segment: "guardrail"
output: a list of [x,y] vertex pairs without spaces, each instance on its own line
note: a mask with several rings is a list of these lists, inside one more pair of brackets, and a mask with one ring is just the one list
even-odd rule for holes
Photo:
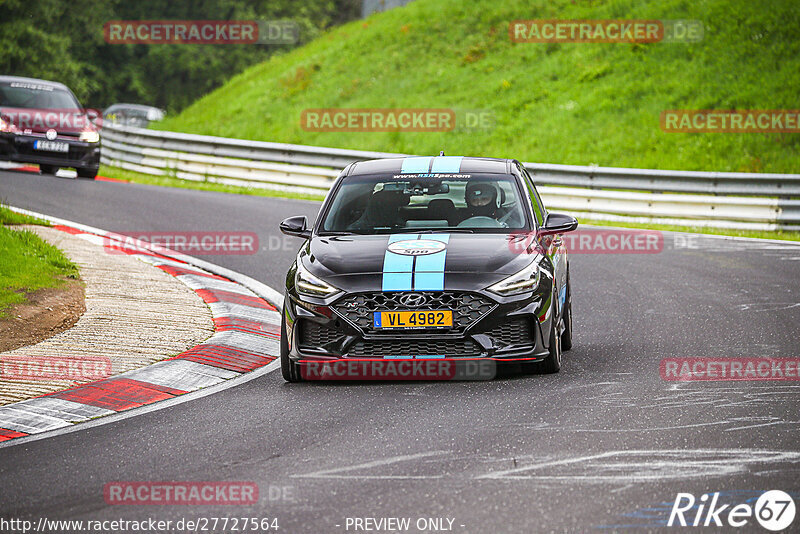
[[[800,201],[791,197],[800,197],[800,174],[772,174],[672,171],[529,163],[524,164],[534,176],[546,204],[553,210],[563,210],[588,218],[608,220],[763,230],[800,230]],[[102,164],[154,175],[165,175],[188,180],[316,193],[327,191],[340,170],[353,161],[400,156],[404,154],[363,151],[254,141],[125,127],[107,124],[103,128]]]

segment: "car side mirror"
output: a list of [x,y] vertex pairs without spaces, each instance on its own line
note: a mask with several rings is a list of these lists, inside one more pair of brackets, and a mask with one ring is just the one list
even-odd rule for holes
[[309,238],[311,235],[311,229],[308,228],[307,218],[304,216],[295,216],[286,219],[280,223],[279,227],[281,232],[287,235],[305,238]]
[[539,233],[541,235],[549,235],[563,233],[573,231],[578,227],[578,221],[573,217],[568,215],[557,213],[550,213],[547,218],[543,227],[540,228]]

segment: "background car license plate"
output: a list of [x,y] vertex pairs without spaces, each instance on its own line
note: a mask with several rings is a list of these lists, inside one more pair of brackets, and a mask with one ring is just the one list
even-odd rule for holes
[[46,140],[36,140],[34,143],[34,149],[43,151],[62,152],[68,152],[68,144],[63,142],[59,142]]
[[452,310],[417,310],[415,311],[388,311],[374,312],[374,328],[452,328]]

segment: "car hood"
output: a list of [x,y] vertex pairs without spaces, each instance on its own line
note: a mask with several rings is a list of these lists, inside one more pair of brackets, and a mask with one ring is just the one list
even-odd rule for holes
[[[481,289],[519,271],[533,261],[537,255],[519,246],[520,236],[504,234],[418,234],[320,237],[316,236],[307,242],[300,254],[304,267],[345,291],[381,290],[385,271],[412,272],[444,272],[444,289]],[[422,250],[427,245],[436,245],[430,241],[439,241],[441,245],[433,246],[433,250],[442,249],[432,254],[413,255],[415,244],[420,244]],[[391,250],[404,250],[408,253],[399,255]],[[434,254],[438,255],[438,261],[429,259]]]

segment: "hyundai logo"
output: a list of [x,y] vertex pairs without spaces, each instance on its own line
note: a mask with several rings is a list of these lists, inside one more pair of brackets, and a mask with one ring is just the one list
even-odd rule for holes
[[427,302],[427,298],[424,294],[412,293],[411,294],[407,294],[400,297],[399,301],[401,305],[411,307],[418,307],[423,305]]

